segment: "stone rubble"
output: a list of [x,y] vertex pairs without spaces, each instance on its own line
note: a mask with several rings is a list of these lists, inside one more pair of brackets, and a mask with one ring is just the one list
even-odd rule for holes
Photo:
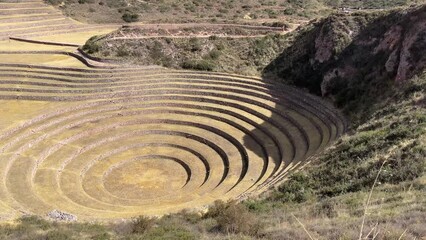
[[77,221],[77,217],[74,215],[68,213],[62,212],[58,210],[55,209],[47,214],[48,217],[54,220],[58,221],[62,221],[73,222]]

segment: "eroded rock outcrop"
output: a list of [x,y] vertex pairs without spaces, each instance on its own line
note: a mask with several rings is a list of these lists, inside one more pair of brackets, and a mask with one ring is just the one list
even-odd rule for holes
[[337,14],[311,24],[304,29],[300,29],[300,34],[296,37],[293,45],[288,48],[264,70],[264,77],[278,76],[288,83],[304,88],[316,94],[331,98],[338,106],[345,107],[352,101],[359,100],[360,96],[368,96],[365,101],[374,96],[374,91],[385,91],[389,85],[402,84],[413,76],[422,72],[426,65],[426,4],[420,7],[403,10],[383,11],[372,13],[357,12],[352,14]]

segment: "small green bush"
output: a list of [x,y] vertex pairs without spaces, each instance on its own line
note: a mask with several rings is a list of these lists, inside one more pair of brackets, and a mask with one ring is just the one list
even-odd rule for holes
[[87,4],[85,3],[91,4],[95,3],[95,0],[78,0],[78,3],[81,4]]
[[125,57],[130,55],[130,53],[126,47],[125,45],[121,45],[123,46],[119,46],[117,50],[116,55],[119,57]]
[[213,50],[209,52],[208,57],[209,58],[213,60],[216,60],[220,57],[221,53],[219,50],[215,49],[213,49]]
[[289,181],[287,181],[281,185],[278,189],[279,194],[275,196],[275,199],[284,202],[295,202],[299,203],[307,201],[313,194],[313,192],[310,186],[310,178],[305,175],[300,173],[296,173],[290,177]]
[[270,206],[267,201],[257,200],[247,200],[242,203],[252,212],[256,212],[260,213],[262,212],[266,212],[270,210]]
[[214,64],[207,60],[202,60],[198,61],[192,60],[187,60],[182,63],[181,67],[185,69],[189,69],[205,71],[213,71],[215,67]]
[[96,53],[100,51],[100,46],[95,42],[90,40],[88,41],[87,41],[85,45],[81,49],[87,53],[92,54]]
[[62,3],[64,1],[60,0],[46,0],[47,3],[53,5],[58,5]]
[[189,49],[191,52],[195,52],[203,50],[202,49],[202,45],[199,39],[194,37],[195,38],[190,38],[189,41]]
[[126,22],[130,23],[131,22],[137,22],[139,19],[139,15],[135,13],[132,13],[126,12],[122,15],[122,19]]
[[83,45],[82,50],[90,54],[93,54],[98,52],[101,50],[100,41],[105,36],[100,35],[96,35],[94,36],[93,36],[86,41],[85,45]]
[[217,226],[220,231],[227,234],[231,233],[240,234],[244,234],[252,236],[256,236],[263,230],[263,226],[254,214],[250,213],[247,208],[243,204],[239,204],[234,201],[232,201],[225,203],[222,201],[216,201],[209,209],[208,213],[204,216],[207,217],[214,218],[217,222]]

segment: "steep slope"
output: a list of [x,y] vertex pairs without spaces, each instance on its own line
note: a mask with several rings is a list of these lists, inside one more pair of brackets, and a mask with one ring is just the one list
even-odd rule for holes
[[351,15],[335,15],[310,25],[297,36],[294,44],[284,50],[282,54],[264,69],[264,77],[274,77],[282,79],[286,82],[307,89],[312,92],[330,98],[340,107],[345,109],[347,114],[363,112],[369,103],[378,101],[386,97],[386,93],[394,83],[401,84],[422,71],[426,64],[426,57],[424,53],[426,46],[426,5],[415,9],[386,12],[379,12],[371,14],[356,13]]

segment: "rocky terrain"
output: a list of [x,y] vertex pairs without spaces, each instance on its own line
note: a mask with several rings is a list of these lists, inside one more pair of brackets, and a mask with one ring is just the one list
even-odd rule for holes
[[426,6],[401,11],[381,12],[370,14],[336,15],[317,22],[310,26],[295,39],[295,44],[284,50],[282,54],[264,69],[264,77],[278,77],[291,84],[308,89],[312,92],[332,99],[338,106],[343,107],[350,113],[360,106],[376,100],[377,97],[382,97],[393,84],[403,84],[409,79],[422,72],[426,64],[426,56],[423,52],[426,45]]

